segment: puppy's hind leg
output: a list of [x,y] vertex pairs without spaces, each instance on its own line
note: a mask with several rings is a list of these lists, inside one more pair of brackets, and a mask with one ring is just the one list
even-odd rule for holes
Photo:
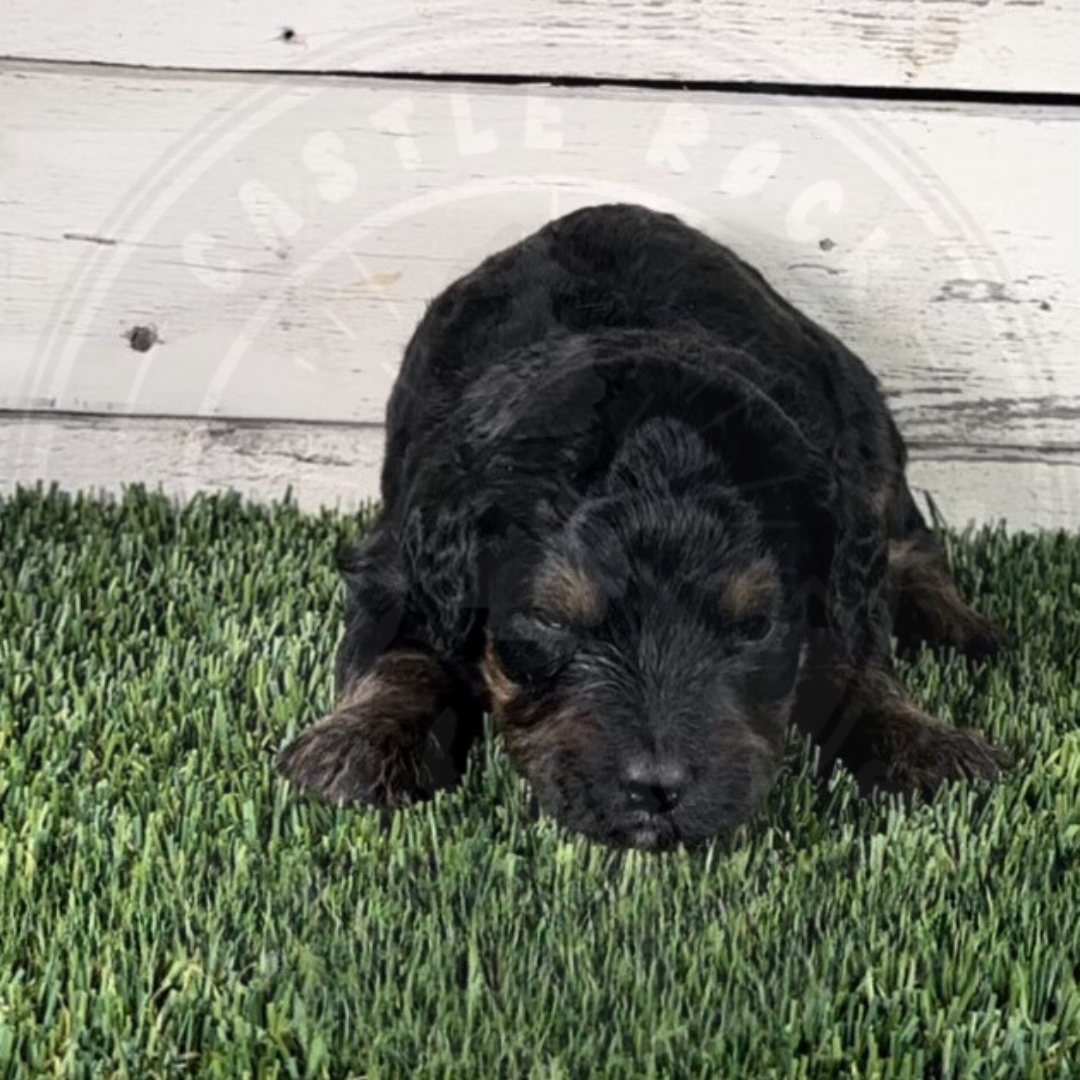
[[893,608],[893,629],[901,652],[910,653],[924,643],[941,648],[953,648],[974,660],[994,655],[1010,642],[1010,635],[1001,627],[969,606],[959,594],[940,543],[925,523],[905,483],[899,496],[904,503],[902,535],[889,541],[888,556],[888,588]]
[[308,728],[283,749],[277,760],[277,770],[293,783],[337,805],[363,803],[395,809],[434,795],[437,790],[454,787],[464,771],[467,750],[482,722],[480,707],[437,658],[420,650],[398,649],[385,652],[343,692],[333,712]]

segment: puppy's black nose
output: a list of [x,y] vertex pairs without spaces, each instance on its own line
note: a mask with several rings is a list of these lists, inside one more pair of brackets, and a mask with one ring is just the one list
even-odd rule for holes
[[676,762],[640,759],[628,763],[624,770],[624,782],[632,807],[654,813],[669,812],[677,806],[686,788],[687,770]]

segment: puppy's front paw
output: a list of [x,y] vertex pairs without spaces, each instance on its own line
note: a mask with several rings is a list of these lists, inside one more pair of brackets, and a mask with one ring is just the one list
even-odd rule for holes
[[889,761],[860,775],[860,785],[885,792],[916,793],[931,796],[945,784],[957,781],[996,780],[1002,771],[1013,763],[1012,755],[990,743],[974,729],[956,728],[935,722],[921,725],[904,744],[897,749]]
[[1004,651],[1016,648],[1017,640],[1013,633],[987,617],[976,614],[957,646],[958,650],[969,659],[979,661],[992,658]]
[[459,777],[450,756],[430,731],[419,738],[405,731],[389,729],[384,723],[347,713],[333,713],[304,731],[282,750],[276,764],[278,771],[291,782],[334,804],[364,803],[391,809],[403,807],[432,796],[439,789],[453,786]]
[[424,654],[404,651],[386,654],[352,686],[335,711],[300,734],[278,755],[277,770],[293,783],[335,804],[366,803],[387,808],[401,807],[431,796],[438,790],[454,786],[463,768],[458,713],[452,706],[453,684],[435,659]]
[[957,600],[955,612],[951,612],[949,620],[941,625],[921,626],[907,618],[902,611],[898,616],[894,628],[897,638],[897,653],[907,658],[913,658],[927,643],[939,648],[951,648],[969,660],[979,662],[990,659],[1005,651],[1015,648],[1017,640],[1013,633],[994,621],[963,605]]

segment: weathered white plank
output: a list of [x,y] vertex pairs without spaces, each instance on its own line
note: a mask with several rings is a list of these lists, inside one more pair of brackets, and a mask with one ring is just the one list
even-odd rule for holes
[[64,489],[117,492],[124,485],[140,483],[185,500],[200,491],[234,491],[261,502],[282,498],[289,488],[299,505],[309,510],[325,506],[351,509],[378,496],[383,447],[382,427],[250,423],[177,418],[16,416],[0,412],[0,492],[10,493],[16,486],[55,482]]
[[[0,407],[379,422],[405,343],[428,298],[487,254],[572,207],[623,198],[673,210],[730,243],[763,270],[787,296],[849,343],[882,376],[905,432],[916,441],[971,445],[1076,446],[1080,410],[1080,206],[1080,112],[1029,108],[814,105],[777,97],[695,94],[693,100],[656,92],[452,88],[317,78],[308,82],[26,70],[0,75],[5,120],[0,149]],[[152,325],[161,342],[140,353],[125,339],[132,327]]]
[[[305,510],[334,505],[349,510],[377,496],[384,433],[380,428],[299,424],[270,424],[216,420],[36,415],[18,418],[0,413],[0,493],[10,493],[17,485],[56,481],[63,489],[118,491],[124,484],[143,483],[184,499],[199,491],[235,490],[261,502],[281,498],[288,487]],[[1080,528],[1080,451],[1042,455],[1015,452],[1007,457],[963,448],[936,447],[929,450],[915,448],[909,477],[918,491],[928,491],[948,521],[956,526],[1005,520],[1010,529]]]
[[955,526],[1004,522],[1010,531],[1064,529],[1074,532],[1080,529],[1080,453],[1073,451],[1052,454],[1026,453],[1003,459],[992,454],[973,454],[968,447],[935,447],[929,450],[915,449],[908,473],[910,482],[922,504],[924,494],[930,495],[948,523]]
[[7,0],[2,51],[9,56],[173,67],[242,70],[304,67],[312,70],[495,74],[926,87],[1059,92],[1080,89],[1080,9],[1073,0],[743,0],[604,0],[590,4],[575,0],[449,0],[329,0],[302,6],[283,0],[191,0],[181,6],[170,0],[114,0],[106,6],[75,0]]

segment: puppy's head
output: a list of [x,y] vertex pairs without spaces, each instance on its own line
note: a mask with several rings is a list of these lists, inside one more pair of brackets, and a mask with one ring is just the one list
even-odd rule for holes
[[542,808],[569,827],[614,845],[659,849],[700,843],[745,821],[759,805],[774,776],[797,673],[802,627],[788,602],[784,568],[765,544],[753,510],[728,488],[683,495],[671,490],[625,485],[588,502],[530,558],[511,600],[492,614],[484,668],[491,702],[513,762],[530,783]]

